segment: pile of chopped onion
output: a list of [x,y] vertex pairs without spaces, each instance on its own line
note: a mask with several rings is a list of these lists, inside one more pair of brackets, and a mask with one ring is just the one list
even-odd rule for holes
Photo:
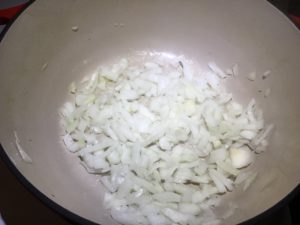
[[245,190],[255,178],[258,173],[250,171],[243,172],[253,161],[256,154],[264,151],[268,143],[266,139],[273,126],[264,128],[263,112],[256,107],[253,98],[246,108],[232,100],[232,95],[221,88],[220,81],[228,75],[213,62],[208,63],[208,71],[200,73],[183,57],[166,60],[151,59],[145,62],[130,61],[122,58],[118,63],[108,67],[104,67],[77,85],[71,83],[70,90],[74,97],[72,101],[65,103],[62,110],[62,121],[65,132],[63,139],[67,149],[80,157],[82,163],[89,173],[102,174],[101,180],[107,191],[104,197],[104,203],[115,220],[126,225],[167,225],[171,224],[190,225],[204,224],[209,225],[219,224],[221,220],[216,217],[213,208],[219,204],[221,195],[232,190],[238,185],[243,184]]

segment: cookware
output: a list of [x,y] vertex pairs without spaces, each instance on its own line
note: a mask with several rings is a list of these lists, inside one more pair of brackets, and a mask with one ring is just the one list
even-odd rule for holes
[[[0,44],[0,126],[1,156],[20,179],[36,194],[48,204],[68,216],[80,222],[98,223],[105,225],[116,224],[102,205],[103,189],[98,176],[87,173],[77,158],[66,151],[61,141],[61,135],[59,109],[68,97],[67,89],[70,83],[94,72],[99,65],[111,62],[118,58],[134,55],[139,51],[155,51],[183,55],[197,62],[205,68],[207,61],[214,60],[223,68],[231,67],[236,62],[239,66],[239,78],[224,83],[236,99],[243,103],[248,102],[252,97],[256,98],[263,110],[267,122],[276,124],[276,129],[272,136],[268,150],[260,156],[255,165],[259,172],[258,178],[245,193],[239,189],[225,196],[224,201],[234,200],[239,206],[235,214],[223,223],[234,224],[248,220],[262,213],[282,200],[299,185],[300,177],[300,106],[299,102],[300,66],[300,33],[288,19],[266,1],[229,0],[225,1],[219,0],[184,1],[180,0],[151,1],[141,0],[88,0],[54,0],[50,1],[40,0],[33,3],[19,16],[7,32]],[[250,82],[245,78],[248,73],[255,70],[259,75],[268,70],[272,70],[271,76],[264,80],[259,77],[255,82]],[[271,94],[266,98],[258,91],[271,88]],[[20,151],[26,152],[33,162],[22,159]],[[78,29],[72,30],[75,25]]]

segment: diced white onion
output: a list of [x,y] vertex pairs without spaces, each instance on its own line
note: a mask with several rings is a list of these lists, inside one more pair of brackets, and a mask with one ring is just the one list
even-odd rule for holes
[[252,151],[246,146],[244,146],[240,148],[231,148],[230,151],[230,156],[232,163],[233,166],[238,169],[241,168],[248,166],[251,162],[252,164],[253,158],[254,156]]
[[[183,57],[165,58],[161,57],[141,60],[122,59],[112,66],[103,66],[89,77],[84,78],[80,84],[71,83],[69,91],[74,98],[65,103],[61,109],[62,125],[65,132],[62,139],[67,149],[80,157],[81,163],[89,173],[101,174],[100,180],[106,189],[104,200],[105,207],[109,210],[113,219],[125,225],[167,225],[171,224],[190,225],[204,224],[208,225],[219,224],[219,220],[212,209],[220,203],[221,199],[217,194],[233,191],[234,185],[244,184],[244,190],[255,180],[256,173],[246,173],[242,172],[254,159],[252,150],[259,152],[264,151],[268,143],[266,139],[273,127],[273,124],[265,129],[262,111],[258,109],[253,98],[246,108],[234,101],[232,94],[223,90],[221,80],[229,75],[238,76],[238,66],[234,65],[230,71],[225,73],[215,62],[208,62],[209,71],[197,71],[195,65]],[[252,73],[250,80],[256,79]]]

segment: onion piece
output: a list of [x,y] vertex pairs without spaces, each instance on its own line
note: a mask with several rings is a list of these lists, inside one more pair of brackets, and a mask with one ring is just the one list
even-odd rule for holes
[[247,166],[251,163],[252,163],[254,156],[252,152],[247,146],[244,146],[240,148],[231,148],[230,151],[230,156],[232,163],[233,167],[238,168],[236,169],[242,168]]
[[223,79],[224,77],[225,79],[226,75],[224,71],[218,67],[216,63],[214,62],[209,62],[208,65],[211,70],[216,73],[219,77]]

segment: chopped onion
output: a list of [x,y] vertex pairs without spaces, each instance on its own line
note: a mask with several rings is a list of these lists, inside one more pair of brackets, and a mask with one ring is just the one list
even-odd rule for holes
[[102,174],[100,179],[106,190],[104,201],[105,207],[110,211],[112,218],[125,225],[157,225],[178,224],[182,225],[215,224],[220,223],[212,208],[217,206],[222,199],[219,195],[233,190],[234,185],[244,184],[246,190],[256,177],[256,173],[244,174],[244,170],[254,159],[253,151],[259,152],[265,149],[268,143],[266,139],[273,126],[265,128],[262,113],[257,107],[253,98],[246,108],[234,101],[231,93],[227,93],[221,86],[221,80],[229,75],[238,76],[237,64],[226,74],[215,62],[208,62],[209,71],[197,71],[193,63],[181,56],[172,58],[153,57],[144,61],[123,59],[111,66],[102,66],[100,70],[87,77],[78,85],[71,83],[69,91],[74,98],[65,103],[61,109],[62,123],[65,133],[62,138],[67,149],[80,157],[81,163],[89,173]]
[[247,79],[251,81],[254,81],[256,78],[256,73],[254,72],[252,72],[248,74]]
[[23,148],[20,144],[20,141],[18,136],[16,132],[17,131],[14,131],[15,141],[16,146],[19,153],[21,157],[24,161],[25,162],[31,164],[32,162],[32,160],[30,156],[25,152]]
[[230,151],[230,156],[232,163],[233,167],[238,168],[236,169],[242,168],[248,166],[251,162],[252,164],[253,158],[253,152],[246,146],[244,146],[240,148],[231,148]]
[[169,208],[167,208],[163,210],[163,213],[174,222],[176,223],[185,224],[189,219],[190,218],[189,215],[179,212]]
[[265,79],[271,75],[271,71],[269,70],[268,70],[264,72],[262,76],[262,79]]
[[252,174],[247,179],[245,182],[243,189],[244,191],[248,189],[248,188],[256,178],[257,176],[257,172]]
[[226,76],[225,72],[221,69],[219,68],[215,62],[209,62],[208,64],[209,68],[221,78],[225,78]]
[[232,69],[233,73],[234,76],[238,76],[239,75],[238,71],[239,72],[238,68],[238,64],[234,64]]

